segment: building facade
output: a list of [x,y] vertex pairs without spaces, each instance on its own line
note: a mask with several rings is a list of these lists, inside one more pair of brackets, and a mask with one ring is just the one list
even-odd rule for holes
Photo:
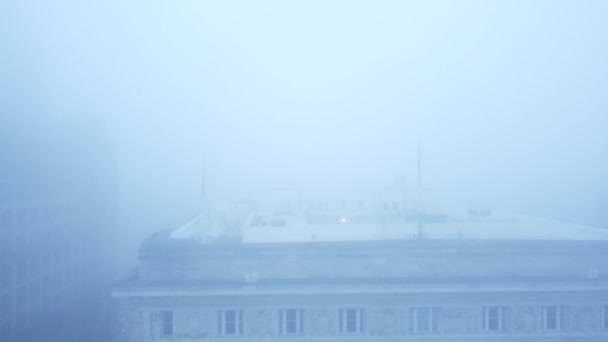
[[137,271],[113,290],[119,303],[125,341],[405,341],[604,341],[608,339],[608,232],[593,228],[530,218],[511,217],[475,210],[462,217],[420,218],[415,223],[406,215],[371,215],[345,218],[340,215],[289,217],[282,215],[253,215],[240,241],[173,238],[171,232],[158,233],[142,243]]
[[[96,185],[99,177],[105,176],[100,160],[108,157],[99,153],[91,133],[53,121],[42,120],[46,115],[30,116],[22,113],[22,117],[7,117],[0,121],[0,155],[2,166],[0,173],[0,341],[98,341],[107,339],[109,327],[110,305],[107,295],[111,281],[107,273],[107,262],[110,254],[105,249],[111,241],[111,230],[106,229],[111,217],[107,193]],[[35,130],[32,122],[44,123]]]

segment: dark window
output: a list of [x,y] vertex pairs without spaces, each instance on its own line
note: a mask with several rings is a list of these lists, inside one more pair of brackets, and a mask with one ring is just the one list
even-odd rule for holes
[[225,310],[219,312],[219,335],[238,335],[242,334],[243,330],[243,316],[242,311],[238,310]]
[[173,321],[173,312],[171,311],[162,311],[161,314],[161,335],[165,337],[168,337],[173,335],[174,322]]
[[556,306],[547,306],[543,307],[543,330],[560,330],[562,327],[562,309],[560,306]]
[[340,309],[340,333],[362,333],[364,330],[364,310],[361,308],[347,308],[343,309]]
[[499,331],[504,329],[504,324],[505,308],[498,306],[488,306],[483,308],[483,329],[487,331]]
[[228,334],[235,334],[237,329],[237,323],[236,312],[234,311],[229,311],[225,313],[225,333]]
[[286,225],[286,220],[284,219],[276,218],[271,221],[271,226],[274,227],[285,227]]
[[251,224],[251,226],[256,227],[262,227],[266,226],[266,223],[262,216],[256,216],[253,220]]
[[420,307],[418,308],[411,308],[409,312],[409,329],[411,333],[419,334],[422,333],[432,333],[437,332],[438,328],[438,311],[436,308],[428,307]]
[[299,309],[287,309],[285,310],[280,310],[279,315],[279,331],[283,334],[299,334],[303,332],[303,319],[304,315],[303,310]]

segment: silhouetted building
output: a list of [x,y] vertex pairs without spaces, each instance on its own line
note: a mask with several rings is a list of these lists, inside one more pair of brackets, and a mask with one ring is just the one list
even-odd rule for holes
[[120,305],[124,341],[153,341],[165,339],[179,341],[312,341],[564,341],[599,342],[608,340],[608,231],[574,224],[494,212],[480,207],[444,215],[405,210],[403,202],[356,201],[347,205],[319,202],[298,213],[253,214],[237,240],[224,238],[217,228],[208,229],[207,220],[198,218],[175,230],[155,234],[141,244],[138,267],[129,279],[117,285],[113,293]]
[[0,173],[0,341],[95,341],[106,340],[110,328],[108,295],[110,280],[107,273],[112,230],[111,211],[109,202],[111,179],[106,179],[109,157],[100,146],[101,142],[96,140],[94,129],[55,120],[45,114],[35,115],[16,112],[14,116],[0,117],[0,154],[2,169]]

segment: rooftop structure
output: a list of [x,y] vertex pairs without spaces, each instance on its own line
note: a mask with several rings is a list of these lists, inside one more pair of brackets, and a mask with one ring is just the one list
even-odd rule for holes
[[243,243],[269,243],[323,241],[356,241],[424,239],[443,240],[463,239],[470,240],[608,240],[608,230],[583,225],[508,213],[479,211],[474,213],[469,212],[459,216],[431,215],[400,215],[393,213],[386,215],[320,215],[303,217],[282,215],[254,215],[242,231]]
[[[425,239],[442,240],[462,239],[469,240],[608,240],[608,230],[590,226],[505,212],[491,210],[485,207],[453,208],[441,210],[423,209],[415,202],[404,200],[402,195],[395,194],[391,196],[377,197],[373,200],[357,199],[344,199],[304,201],[287,200],[279,201],[272,210],[265,206],[261,210],[252,205],[247,213],[241,211],[238,232],[231,231],[229,236],[246,244],[255,243],[276,243],[299,242],[394,240]],[[225,239],[227,228],[223,219],[210,218],[209,213],[205,212],[170,232],[170,237],[176,239],[192,238],[207,243]]]
[[405,201],[355,200],[351,203],[311,202],[280,211],[253,211],[243,222],[239,234],[227,236],[219,224],[203,215],[174,230],[156,234],[142,243],[137,270],[116,288],[112,294],[120,301],[125,341],[151,341],[162,338],[184,341],[196,340],[223,341],[231,336],[258,340],[373,341],[444,341],[467,340],[500,341],[509,338],[527,341],[604,341],[608,336],[608,266],[608,232],[597,228],[492,211],[484,208],[448,212],[424,211],[407,206]]

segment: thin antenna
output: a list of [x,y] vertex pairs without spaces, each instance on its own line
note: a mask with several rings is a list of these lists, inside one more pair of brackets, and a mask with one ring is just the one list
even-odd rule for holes
[[417,219],[418,237],[419,239],[423,238],[424,234],[423,221],[423,214],[422,201],[420,200],[421,194],[421,145],[420,140],[418,140],[417,151],[417,186],[418,192],[417,190],[418,202],[418,221]]
[[206,202],[205,204],[206,196],[206,163],[206,158],[203,162],[203,166],[201,178],[201,212],[205,212]]
[[420,141],[418,141],[417,152],[417,188],[420,189],[421,185],[421,146]]
[[200,201],[201,209],[201,215],[207,211],[207,193],[206,195],[207,188],[206,183],[207,165],[207,161],[209,148],[207,139],[203,137],[202,146],[202,160],[201,183],[201,189],[200,187],[201,195],[201,203]]

